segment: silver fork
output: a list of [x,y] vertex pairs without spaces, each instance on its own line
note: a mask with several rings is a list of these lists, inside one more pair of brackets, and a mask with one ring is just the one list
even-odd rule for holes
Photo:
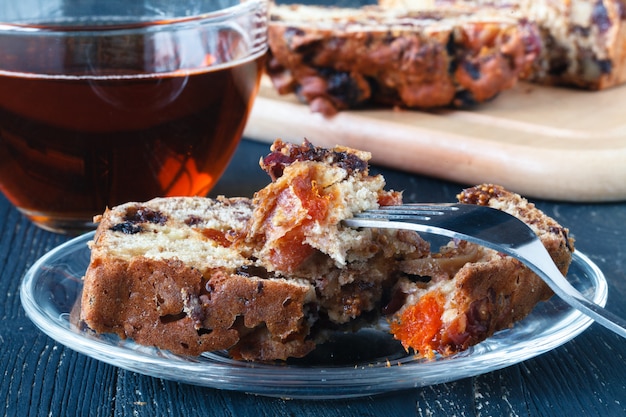
[[475,243],[508,255],[519,260],[544,280],[557,296],[570,305],[622,337],[626,338],[626,321],[598,305],[590,301],[574,288],[561,273],[537,236],[530,227],[520,220],[506,212],[488,207],[468,204],[407,204],[398,206],[385,206],[375,210],[370,210],[357,214],[354,218],[343,220],[345,225],[357,228],[368,227],[373,228],[406,229],[460,239]]

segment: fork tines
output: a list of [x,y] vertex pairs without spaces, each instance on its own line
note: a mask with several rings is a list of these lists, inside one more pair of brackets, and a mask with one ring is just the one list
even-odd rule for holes
[[452,211],[458,211],[459,207],[455,204],[433,204],[418,203],[414,204],[407,204],[391,206],[381,206],[377,209],[373,209],[362,212],[355,215],[356,218],[371,219],[379,219],[398,220],[403,219],[408,220],[413,219],[425,221],[429,221],[434,217],[441,216]]

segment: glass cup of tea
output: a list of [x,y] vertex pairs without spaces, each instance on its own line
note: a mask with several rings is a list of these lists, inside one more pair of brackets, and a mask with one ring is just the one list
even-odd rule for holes
[[39,0],[3,1],[0,7],[0,189],[18,209],[40,227],[53,231],[74,234],[94,228],[93,217],[109,207],[129,201],[142,201],[161,196],[205,196],[224,171],[237,147],[259,86],[266,53],[267,0]]

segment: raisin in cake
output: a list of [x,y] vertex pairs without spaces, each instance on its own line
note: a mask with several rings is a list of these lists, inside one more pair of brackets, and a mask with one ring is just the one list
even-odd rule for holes
[[274,5],[270,10],[268,37],[271,57],[268,61],[267,72],[278,92],[282,94],[295,93],[316,112],[331,115],[339,110],[377,104],[425,109],[444,106],[465,106],[489,100],[515,84],[520,74],[525,71],[536,56],[533,39],[538,35],[533,25],[520,25],[518,21],[499,14],[454,8],[424,12],[369,6],[356,9],[348,8],[296,5]]
[[[299,146],[277,140],[260,164],[273,180],[251,199],[182,197],[127,203],[108,210],[96,220],[100,222],[91,246],[91,260],[85,276],[80,319],[95,332],[109,333],[181,354],[196,355],[206,351],[226,350],[235,358],[266,361],[305,356],[333,332],[354,330],[387,317],[392,334],[420,356],[448,355],[479,342],[525,317],[537,303],[552,295],[547,286],[527,268],[511,258],[473,244],[453,241],[436,252],[415,232],[403,230],[354,229],[343,226],[342,221],[365,209],[402,203],[401,193],[386,190],[383,176],[368,174],[369,153],[342,147],[323,149],[306,142]],[[490,205],[519,217],[533,227],[561,270],[566,273],[574,246],[566,230],[521,197],[497,186],[483,185],[463,191],[459,198],[462,203]]]
[[621,0],[508,0],[499,2],[491,0],[433,0],[426,6],[422,0],[380,0],[380,4],[387,8],[413,9],[424,9],[461,6],[469,6],[477,10],[489,9],[494,13],[514,17],[523,25],[532,22],[539,27],[539,52],[531,70],[524,73],[524,78],[537,83],[572,86],[594,90],[603,89],[624,83],[626,79],[626,2]]

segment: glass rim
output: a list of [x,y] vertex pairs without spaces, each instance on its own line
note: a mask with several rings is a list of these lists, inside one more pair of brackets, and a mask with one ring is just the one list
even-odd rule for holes
[[135,30],[147,31],[155,28],[164,29],[171,26],[179,26],[199,22],[216,22],[225,21],[241,15],[253,9],[256,5],[266,3],[270,0],[240,0],[239,4],[208,12],[195,14],[188,16],[170,17],[150,16],[143,20],[139,18],[135,21],[114,22],[94,25],[89,19],[82,22],[78,19],[73,25],[49,23],[44,24],[17,22],[8,22],[0,19],[0,32],[5,34],[13,32],[23,35],[30,33],[34,35],[41,34],[69,34],[81,32],[111,32]]

